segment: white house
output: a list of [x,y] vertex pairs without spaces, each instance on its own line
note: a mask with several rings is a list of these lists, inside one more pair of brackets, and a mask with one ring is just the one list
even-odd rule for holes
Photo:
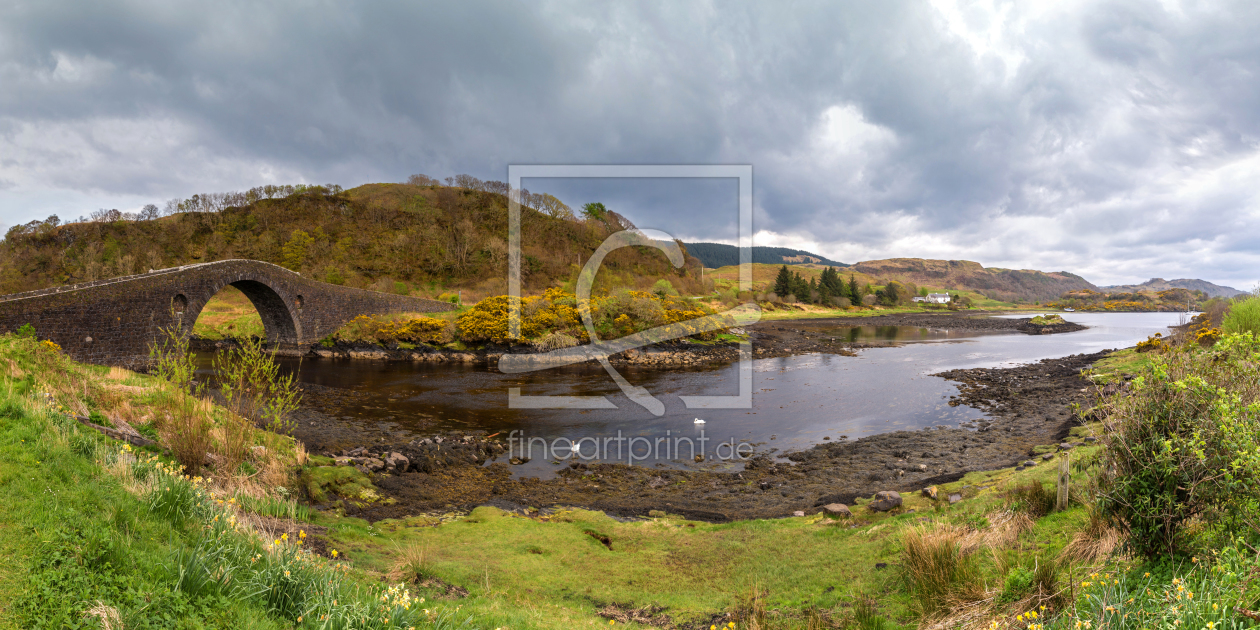
[[925,300],[930,303],[943,304],[948,304],[951,300],[949,293],[930,293]]

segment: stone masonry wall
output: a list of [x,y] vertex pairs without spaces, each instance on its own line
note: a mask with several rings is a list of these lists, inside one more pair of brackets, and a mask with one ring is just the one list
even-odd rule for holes
[[74,359],[98,364],[133,366],[146,362],[150,346],[161,330],[177,324],[184,334],[190,334],[195,320],[207,301],[230,283],[249,296],[262,318],[269,344],[279,343],[281,351],[300,351],[330,334],[355,316],[407,312],[440,312],[453,308],[446,302],[362,290],[314,281],[274,264],[250,260],[227,260],[160,270],[142,274],[30,292],[0,296],[0,332],[11,332],[28,323],[34,327],[39,338],[55,341]]

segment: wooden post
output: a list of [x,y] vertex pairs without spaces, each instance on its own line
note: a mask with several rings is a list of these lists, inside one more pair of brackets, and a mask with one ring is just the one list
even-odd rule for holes
[[1065,452],[1060,455],[1059,466],[1059,473],[1057,487],[1056,511],[1061,511],[1067,509],[1069,496],[1070,467],[1070,454]]

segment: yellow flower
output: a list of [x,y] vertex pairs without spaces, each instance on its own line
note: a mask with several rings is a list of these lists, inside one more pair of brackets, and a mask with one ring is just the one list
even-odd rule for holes
[[1147,571],[1144,575],[1144,577],[1148,578],[1150,577],[1150,573],[1148,572]]
[[306,534],[304,530],[300,530],[299,534],[299,538],[304,539],[306,538]]
[[281,535],[281,540],[287,542],[288,538],[287,532]]
[[337,558],[338,554],[338,551],[334,549],[331,550],[331,555],[334,559]]

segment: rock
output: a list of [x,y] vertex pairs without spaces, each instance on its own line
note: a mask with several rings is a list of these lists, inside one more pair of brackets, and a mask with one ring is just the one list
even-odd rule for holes
[[1042,455],[1043,462],[1044,461],[1048,461],[1052,459],[1053,459],[1054,455],[1051,453],[1047,453]]
[[406,471],[410,463],[407,457],[397,452],[390,452],[385,460],[385,467],[395,474],[400,474]]
[[948,498],[951,505],[952,504],[956,503],[962,500],[961,494],[957,493],[951,493]]
[[383,460],[373,457],[353,457],[349,460],[355,465],[366,472],[379,472],[385,469],[386,465]]
[[1028,467],[1032,467],[1036,465],[1036,462],[1033,460],[1027,460],[1023,462],[1023,466]]
[[1057,448],[1061,451],[1066,451],[1070,450],[1075,447],[1069,443],[1060,443]]
[[882,491],[875,494],[874,498],[868,506],[871,510],[882,512],[888,511],[902,504],[902,499],[899,493],[895,491]]
[[935,501],[938,497],[938,491],[936,486],[931,486],[930,487],[926,487],[921,490],[922,496],[926,497]]
[[1022,471],[1026,468],[1021,464],[1021,465],[1015,467],[1015,471],[1017,472]]
[[927,471],[928,468],[926,464],[918,464],[916,468],[917,468],[918,471],[923,472]]
[[663,478],[659,476],[653,476],[647,483],[647,487],[654,489],[662,487],[668,485],[668,482]]
[[805,512],[800,510],[796,510],[791,514],[795,517],[803,517],[805,514]]
[[350,458],[346,457],[338,457],[334,459],[334,464],[337,466],[348,466],[353,464]]
[[356,457],[364,455],[366,452],[366,447],[358,447],[346,452],[345,455],[351,457]]
[[829,518],[848,518],[852,516],[852,513],[846,505],[838,503],[834,503],[823,506],[823,514]]
[[1097,438],[1092,436],[1088,436],[1084,438],[1084,442],[1089,443],[1093,443],[1097,441]]

